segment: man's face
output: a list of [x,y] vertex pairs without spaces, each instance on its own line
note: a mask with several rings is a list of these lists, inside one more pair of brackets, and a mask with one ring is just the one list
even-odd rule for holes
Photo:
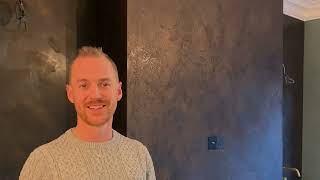
[[87,57],[78,57],[74,62],[71,69],[70,81],[66,88],[69,101],[74,104],[77,114],[78,121],[83,121],[90,126],[94,126],[98,127],[103,125],[107,122],[112,122],[114,113],[117,106],[117,102],[121,99],[122,95],[121,83],[118,79],[115,71],[112,66],[111,62],[104,57],[85,56]]

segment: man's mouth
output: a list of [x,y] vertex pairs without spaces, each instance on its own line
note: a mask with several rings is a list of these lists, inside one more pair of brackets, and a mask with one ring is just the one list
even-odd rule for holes
[[103,108],[107,105],[91,105],[89,106],[86,107],[92,110],[98,110]]

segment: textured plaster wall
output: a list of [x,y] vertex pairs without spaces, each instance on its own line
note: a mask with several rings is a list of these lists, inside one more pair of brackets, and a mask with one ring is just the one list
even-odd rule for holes
[[67,114],[67,106],[64,89],[66,77],[66,63],[75,52],[77,44],[76,40],[77,36],[76,26],[77,20],[77,1],[73,0],[59,0],[51,1],[29,0],[25,2],[28,30],[26,31],[18,25],[15,15],[15,1],[9,0],[0,0],[0,80],[1,84],[0,93],[0,141],[1,145],[0,156],[0,179],[17,179],[22,166],[28,155],[34,148],[53,139],[63,132],[68,127]]
[[[148,147],[153,158],[158,179],[163,180],[169,179],[182,180],[258,180],[282,179],[282,110],[281,106],[282,98],[282,2],[274,0],[268,1],[252,1],[220,0],[214,1],[200,0],[138,0],[128,2],[128,45],[127,130],[128,136],[139,139]],[[213,135],[223,136],[225,145],[223,150],[207,151],[207,137]]]

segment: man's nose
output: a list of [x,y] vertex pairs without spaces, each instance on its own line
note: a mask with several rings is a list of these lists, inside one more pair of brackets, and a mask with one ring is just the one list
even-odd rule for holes
[[91,88],[90,95],[92,98],[100,98],[101,96],[101,91],[98,86],[94,86]]

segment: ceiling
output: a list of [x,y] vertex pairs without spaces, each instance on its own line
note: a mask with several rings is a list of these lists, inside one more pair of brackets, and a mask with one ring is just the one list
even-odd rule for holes
[[291,16],[301,20],[306,21],[317,19],[319,19],[320,17],[320,0],[283,0],[283,13],[289,16]]

